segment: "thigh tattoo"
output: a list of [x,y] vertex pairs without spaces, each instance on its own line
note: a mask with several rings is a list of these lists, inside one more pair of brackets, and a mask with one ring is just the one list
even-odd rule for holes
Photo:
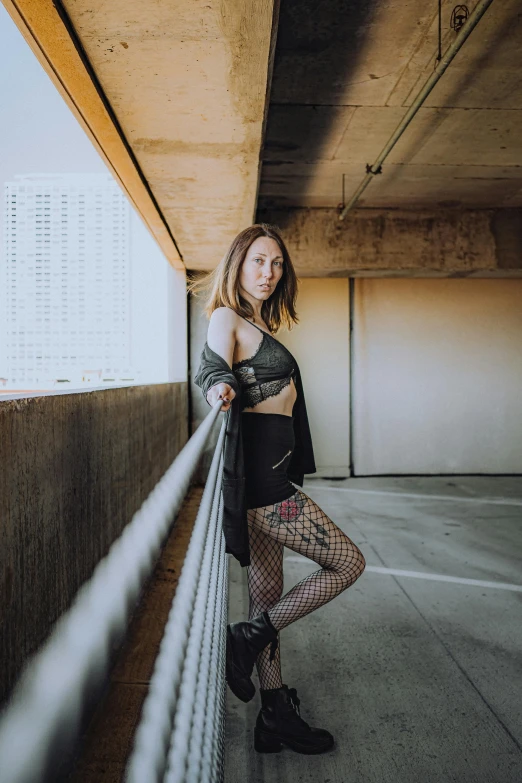
[[314,543],[325,549],[329,549],[330,545],[328,532],[321,523],[320,519],[314,519],[306,509],[308,497],[298,489],[295,494],[288,498],[273,505],[272,510],[266,514],[265,519],[270,528],[285,528],[290,535],[299,537],[307,544]]

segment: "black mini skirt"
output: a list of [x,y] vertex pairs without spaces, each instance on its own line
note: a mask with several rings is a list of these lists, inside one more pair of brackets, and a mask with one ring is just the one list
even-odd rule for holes
[[280,414],[247,412],[243,411],[241,415],[241,428],[243,444],[247,508],[251,509],[269,505],[285,500],[296,492],[296,488],[287,477],[286,472],[295,444],[293,417]]

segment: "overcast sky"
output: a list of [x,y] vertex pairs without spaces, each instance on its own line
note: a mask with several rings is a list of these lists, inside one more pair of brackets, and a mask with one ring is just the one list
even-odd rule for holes
[[2,118],[0,125],[0,185],[17,174],[48,172],[106,172],[107,168],[59,94],[11,19],[4,6],[0,3],[0,102]]

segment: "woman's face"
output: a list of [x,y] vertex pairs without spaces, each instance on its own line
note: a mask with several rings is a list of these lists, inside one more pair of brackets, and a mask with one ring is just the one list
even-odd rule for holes
[[274,291],[283,273],[284,260],[279,246],[275,240],[263,236],[256,239],[250,246],[240,269],[239,278],[239,287],[242,294],[247,294],[261,302],[268,299]]

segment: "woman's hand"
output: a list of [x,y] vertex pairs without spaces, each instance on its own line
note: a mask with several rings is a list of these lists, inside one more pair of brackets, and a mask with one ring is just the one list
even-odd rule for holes
[[207,401],[213,408],[218,399],[223,399],[224,403],[220,410],[220,412],[229,410],[232,401],[236,395],[234,389],[229,385],[222,382],[210,388],[207,394]]

